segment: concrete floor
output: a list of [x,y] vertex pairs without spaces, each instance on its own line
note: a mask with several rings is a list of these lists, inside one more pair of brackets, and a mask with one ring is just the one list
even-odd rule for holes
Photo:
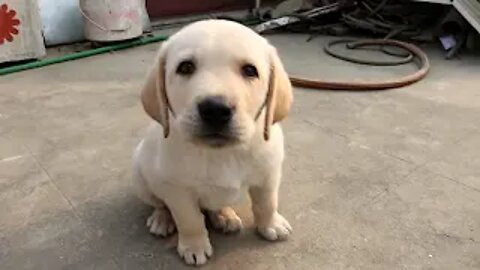
[[[215,255],[205,269],[380,269],[438,269],[453,270],[480,269],[480,61],[479,57],[465,56],[460,60],[446,61],[437,49],[428,49],[433,68],[427,79],[404,89],[381,92],[359,93],[316,91],[301,89],[295,91],[296,101],[291,117],[284,125],[287,142],[287,158],[281,194],[281,210],[295,228],[290,241],[274,244],[260,240],[252,231],[250,212],[241,207],[241,213],[249,227],[237,236],[225,236],[212,233]],[[151,45],[0,77],[0,269],[188,269],[177,257],[171,241],[151,237],[144,226],[149,209],[134,196],[130,187],[130,164],[131,152],[148,120],[138,101],[138,89],[158,45]],[[351,65],[324,55],[320,47],[329,39],[319,38],[307,44],[304,36],[271,36],[291,73],[331,79],[357,80],[380,79],[408,73],[413,67],[373,68]]]

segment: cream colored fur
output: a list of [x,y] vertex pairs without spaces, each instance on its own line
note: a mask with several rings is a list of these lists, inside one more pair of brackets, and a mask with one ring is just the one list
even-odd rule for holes
[[[189,264],[204,264],[213,253],[201,210],[209,210],[208,215],[215,227],[226,232],[238,231],[243,223],[230,206],[240,201],[243,194],[249,193],[252,200],[255,223],[259,233],[268,240],[284,240],[291,232],[291,226],[278,212],[278,193],[284,156],[284,138],[279,122],[287,116],[292,102],[292,90],[288,77],[274,48],[266,40],[249,29],[236,23],[220,20],[208,20],[191,24],[178,32],[162,45],[142,91],[142,103],[147,114],[151,116],[152,122],[143,139],[136,148],[133,159],[135,185],[141,200],[155,208],[147,223],[151,233],[164,236],[178,230],[178,254]],[[238,141],[234,144],[220,147],[212,147],[195,138],[195,131],[200,125],[196,107],[199,99],[213,95],[222,96],[236,108],[232,123]],[[196,74],[190,78],[179,77],[175,72],[180,60],[193,57],[196,61]],[[241,73],[241,66],[247,62],[256,66],[260,78],[247,80]],[[262,113],[256,117],[260,108]]]

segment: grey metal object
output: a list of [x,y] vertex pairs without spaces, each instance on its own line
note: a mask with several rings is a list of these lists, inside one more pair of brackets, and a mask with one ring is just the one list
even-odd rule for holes
[[267,31],[272,30],[291,24],[298,22],[306,18],[311,18],[325,14],[335,11],[341,6],[338,2],[331,4],[316,8],[294,15],[288,15],[273,19],[255,26],[254,29],[257,33],[262,33]]
[[459,12],[469,23],[473,27],[475,28],[478,33],[480,33],[480,0],[413,0],[419,2],[425,2],[441,4],[448,5],[453,5]]
[[453,5],[458,11],[470,24],[473,27],[480,33],[480,1],[478,0],[454,0]]
[[84,29],[82,16],[79,10],[79,5],[78,0],[64,0],[60,1],[56,0],[39,0],[40,15],[42,23],[42,30],[45,42],[47,46],[76,42],[84,40]]
[[416,0],[414,1],[421,2],[426,2],[439,4],[450,5],[452,2],[452,0]]
[[[45,45],[50,46],[72,43],[85,40],[84,27],[84,23],[80,9],[78,0],[38,0],[42,25],[42,29]],[[139,0],[141,3],[141,11],[143,31],[151,31],[151,27],[150,20],[145,7],[145,0]]]

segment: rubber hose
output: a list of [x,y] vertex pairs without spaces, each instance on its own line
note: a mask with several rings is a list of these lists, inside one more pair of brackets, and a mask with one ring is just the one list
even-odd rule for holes
[[37,68],[45,66],[64,62],[78,59],[100,54],[108,52],[120,50],[147,44],[155,42],[167,40],[168,36],[159,35],[159,36],[142,37],[138,39],[133,40],[97,48],[74,53],[54,58],[51,58],[28,63],[13,66],[4,68],[0,68],[0,76],[25,70]]
[[[324,47],[324,51],[328,54],[334,57],[342,60],[359,64],[371,65],[380,66],[391,66],[405,64],[411,62],[413,59],[413,54],[409,53],[405,56],[397,60],[381,61],[372,60],[370,59],[366,60],[358,58],[346,56],[336,52],[331,48],[335,45],[340,44],[346,44],[348,49],[355,49],[363,47],[362,41],[357,41],[349,39],[340,39],[342,40],[337,40],[329,43]],[[388,51],[384,53],[390,54],[390,52]]]
[[[359,42],[359,46],[378,45],[388,45],[400,47],[412,53],[419,61],[419,65],[420,69],[415,73],[401,78],[400,79],[374,83],[372,82],[336,82],[315,80],[293,76],[289,76],[293,86],[319,89],[334,90],[376,90],[389,89],[408,85],[418,81],[425,77],[430,67],[428,58],[422,50],[411,44],[394,40],[382,39],[380,40],[368,40]],[[122,43],[84,51],[71,54],[55,58],[47,59],[0,69],[0,75],[4,75],[25,70],[37,68],[58,63],[74,60],[113,51],[134,47],[168,39],[168,36],[154,36],[152,37],[143,37],[139,39]]]
[[293,85],[299,87],[330,90],[344,90],[348,91],[355,90],[360,91],[383,90],[401,87],[412,84],[424,78],[427,74],[430,68],[430,64],[427,55],[418,47],[412,44],[395,40],[385,39],[374,39],[370,40],[359,41],[356,43],[358,47],[377,45],[386,45],[398,47],[408,51],[418,60],[418,64],[419,70],[412,74],[410,74],[400,78],[377,82],[335,82],[331,81],[315,80],[293,76],[289,77]]

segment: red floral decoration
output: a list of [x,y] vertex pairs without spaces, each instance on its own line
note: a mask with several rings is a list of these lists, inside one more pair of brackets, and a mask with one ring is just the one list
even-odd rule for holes
[[0,7],[0,45],[2,45],[5,41],[12,42],[14,37],[14,35],[18,35],[19,31],[16,27],[20,24],[20,20],[16,19],[15,16],[17,14],[15,10],[9,10],[8,6],[6,4],[2,4]]

